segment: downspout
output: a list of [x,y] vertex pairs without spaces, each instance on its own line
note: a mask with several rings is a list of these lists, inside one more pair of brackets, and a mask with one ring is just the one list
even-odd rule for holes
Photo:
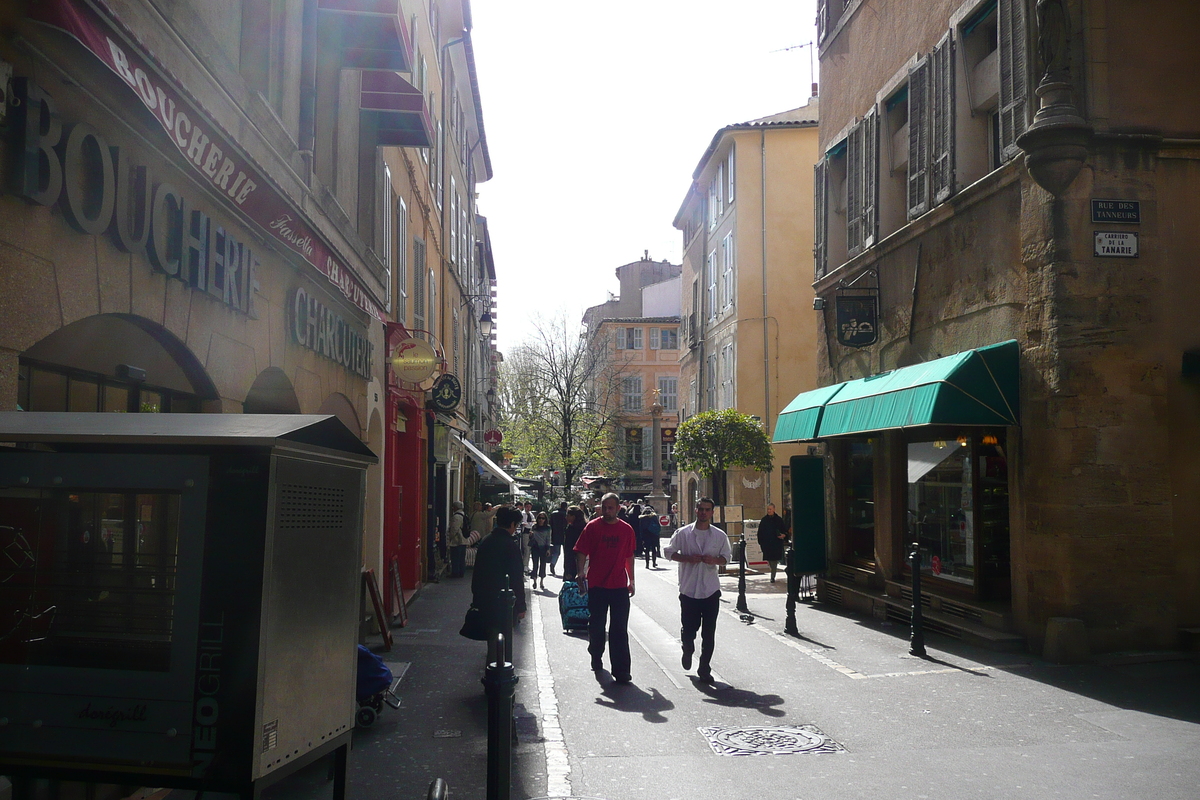
[[300,80],[300,92],[298,114],[298,141],[299,153],[304,160],[307,168],[307,173],[304,177],[306,185],[312,186],[315,169],[315,129],[317,38],[317,0],[305,0],[302,12],[302,30]]
[[[761,228],[761,275],[762,297],[763,366],[764,407],[763,416],[763,426],[770,425],[770,393],[771,389],[770,372],[768,325],[769,311],[768,307],[767,268],[767,213],[765,184],[766,180],[765,157],[765,129],[760,128],[760,206]],[[774,467],[766,474],[766,503],[772,502],[772,480]]]

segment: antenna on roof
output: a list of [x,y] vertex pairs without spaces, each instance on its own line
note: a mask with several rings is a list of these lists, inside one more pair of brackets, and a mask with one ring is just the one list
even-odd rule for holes
[[810,56],[811,97],[818,97],[818,84],[815,77],[815,70],[814,57],[815,51],[814,42],[810,41],[802,44],[791,46],[771,51],[772,53],[785,52],[807,48],[809,48]]

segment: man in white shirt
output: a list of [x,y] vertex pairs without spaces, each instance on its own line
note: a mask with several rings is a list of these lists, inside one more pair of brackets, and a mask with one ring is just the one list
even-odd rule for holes
[[701,650],[697,674],[702,681],[712,680],[710,661],[715,648],[715,630],[719,606],[720,590],[718,568],[731,560],[731,550],[728,538],[724,531],[710,524],[715,504],[710,498],[701,498],[696,505],[696,521],[677,530],[664,550],[665,557],[680,564],[678,570],[681,610],[682,665],[684,669],[691,669],[697,630],[701,633]]

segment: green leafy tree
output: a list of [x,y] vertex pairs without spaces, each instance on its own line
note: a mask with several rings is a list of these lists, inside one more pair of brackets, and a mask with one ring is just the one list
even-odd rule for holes
[[719,411],[703,411],[689,418],[678,427],[674,456],[681,470],[694,471],[711,480],[716,503],[722,506],[726,501],[725,472],[732,468],[746,468],[762,472],[772,470],[774,455],[765,430],[756,418],[733,409]]

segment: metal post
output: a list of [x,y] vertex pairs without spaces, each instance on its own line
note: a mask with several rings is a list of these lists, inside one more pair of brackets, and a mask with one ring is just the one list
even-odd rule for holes
[[801,576],[795,571],[793,561],[794,549],[789,547],[786,556],[786,563],[785,572],[787,583],[787,597],[785,606],[786,612],[785,633],[795,636],[800,636],[796,619],[796,609],[799,598],[799,591]]
[[505,610],[502,626],[503,630],[493,637],[496,660],[487,665],[483,681],[488,703],[487,800],[509,800],[511,787],[513,716],[514,706],[515,686],[518,681],[511,658],[512,610],[515,601],[511,589],[502,591],[501,605]]
[[919,657],[927,657],[924,641],[921,587],[921,571],[919,543],[913,542],[909,558],[912,574],[912,602],[910,650],[910,654]]
[[739,562],[738,600],[735,609],[741,613],[749,613],[746,597],[746,589],[745,566],[746,568],[745,553],[746,547],[745,534],[743,533],[742,538],[738,545],[737,557]]

